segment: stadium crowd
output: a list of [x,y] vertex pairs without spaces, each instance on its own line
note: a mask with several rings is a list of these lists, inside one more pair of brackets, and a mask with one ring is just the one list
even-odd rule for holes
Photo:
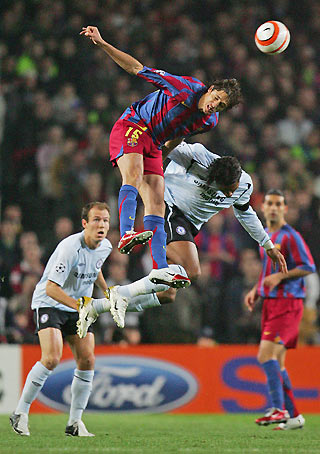
[[[143,246],[135,248],[130,256],[120,255],[116,248],[119,238],[117,205],[120,177],[108,161],[108,139],[112,126],[126,107],[149,92],[151,87],[126,74],[101,52],[79,36],[82,26],[97,25],[107,40],[149,66],[177,74],[194,76],[209,83],[216,78],[235,77],[240,80],[244,97],[244,104],[222,115],[216,130],[194,138],[219,155],[235,155],[254,180],[252,206],[263,220],[260,208],[264,193],[273,187],[285,191],[289,207],[287,221],[302,234],[311,250],[319,271],[320,267],[320,67],[319,62],[320,4],[315,0],[305,0],[303,9],[289,0],[272,1],[262,4],[257,0],[248,1],[245,7],[238,1],[131,0],[100,2],[96,0],[66,1],[32,0],[3,1],[0,7],[1,36],[0,41],[0,130],[2,208],[0,228],[0,342],[34,342],[32,317],[30,305],[33,290],[43,271],[45,263],[59,241],[72,233],[79,231],[81,207],[92,200],[108,201],[112,211],[110,239],[115,249],[104,270],[108,283],[122,284],[141,277],[151,270],[149,250]],[[201,345],[220,343],[258,343],[260,338],[260,314],[258,309],[251,315],[244,306],[243,296],[257,280],[261,266],[256,245],[229,210],[212,218],[197,237],[202,269],[202,277],[187,290],[179,290],[175,304],[145,311],[142,315],[128,314],[126,330],[119,332],[107,315],[101,317],[95,327],[98,342],[120,342],[133,344],[141,342],[197,342]],[[254,43],[254,32],[259,25],[270,18],[285,22],[291,32],[291,43],[285,53],[270,57],[259,52]],[[301,326],[301,342],[320,343],[319,324],[319,278],[317,273],[308,277],[304,319]],[[139,218],[141,223],[143,214],[140,206]]]

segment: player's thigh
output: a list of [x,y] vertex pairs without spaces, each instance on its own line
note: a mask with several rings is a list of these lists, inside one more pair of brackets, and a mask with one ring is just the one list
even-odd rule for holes
[[59,362],[62,355],[63,347],[63,339],[61,331],[57,328],[49,327],[38,332],[38,335],[41,348],[41,362],[44,366],[50,370],[56,367]]
[[185,269],[190,279],[195,279],[199,276],[201,272],[199,258],[197,248],[193,242],[189,241],[171,241],[167,246],[167,255],[168,263],[173,263],[182,265]]
[[164,180],[163,176],[155,174],[148,174],[143,176],[143,179],[139,189],[139,193],[142,199],[145,209],[145,215],[157,215],[163,217],[165,212],[164,195]]
[[260,342],[259,349],[257,357],[258,360],[261,364],[265,362],[273,359],[274,360],[278,360],[279,357],[285,348],[283,344],[279,344],[275,342],[267,340],[261,340]]
[[66,337],[66,340],[69,344],[72,351],[77,364],[78,369],[83,370],[91,370],[94,368],[94,364],[95,360],[94,353],[95,344],[94,335],[92,332],[88,332],[86,336],[80,339],[78,335],[70,335]]
[[132,185],[138,189],[141,185],[143,178],[144,165],[143,164],[143,155],[136,153],[131,153],[129,154],[124,154],[117,160],[117,164],[119,168],[122,178],[122,183]]

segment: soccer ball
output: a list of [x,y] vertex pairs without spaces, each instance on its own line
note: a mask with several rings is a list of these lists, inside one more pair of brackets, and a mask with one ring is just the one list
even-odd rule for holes
[[255,43],[259,50],[265,53],[270,54],[274,54],[283,52],[288,46],[290,41],[290,33],[287,27],[282,23],[278,21],[268,21],[259,26],[255,34]]

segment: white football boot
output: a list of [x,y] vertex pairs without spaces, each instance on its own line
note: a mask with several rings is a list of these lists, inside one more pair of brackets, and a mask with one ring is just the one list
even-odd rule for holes
[[289,418],[285,423],[281,423],[274,429],[272,430],[291,430],[303,428],[305,424],[305,418],[301,414],[296,417],[292,418]]
[[88,329],[97,319],[98,315],[94,308],[92,304],[93,299],[89,297],[82,297],[78,299],[78,306],[79,318],[77,322],[77,333],[80,338],[84,338],[86,336]]
[[14,413],[10,416],[10,422],[13,430],[18,434],[24,436],[30,436],[30,434],[28,426],[28,415],[25,413],[18,414]]
[[80,420],[75,422],[71,425],[67,426],[65,430],[65,434],[68,436],[90,437],[94,437],[95,435],[89,432],[88,431],[83,421]]
[[110,312],[114,320],[118,327],[124,328],[125,324],[125,316],[128,305],[128,298],[121,296],[118,292],[118,286],[108,287],[107,292],[109,292],[109,297],[111,306],[110,308]]

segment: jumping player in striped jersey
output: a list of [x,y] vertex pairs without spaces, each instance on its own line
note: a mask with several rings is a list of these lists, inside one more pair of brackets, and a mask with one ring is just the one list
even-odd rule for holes
[[261,328],[262,332],[258,355],[258,360],[264,369],[267,379],[272,408],[268,409],[265,415],[255,421],[259,425],[268,425],[274,423],[279,423],[275,430],[286,430],[302,428],[305,421],[296,406],[291,383],[285,367],[286,349],[297,347],[298,331],[303,312],[303,302],[305,294],[304,276],[315,272],[315,265],[309,249],[300,234],[285,222],[287,207],[283,193],[278,190],[270,190],[265,197],[263,205],[263,210],[267,225],[267,231],[276,247],[283,253],[288,265],[288,273],[284,274],[280,271],[275,271],[269,258],[263,249],[260,249],[263,266],[259,280],[252,290],[245,296],[245,303],[251,312],[259,296],[263,298],[263,307]]
[[[191,283],[184,277],[170,272],[166,258],[166,236],[164,228],[164,185],[161,147],[167,141],[208,131],[217,125],[220,112],[231,108],[239,103],[241,96],[239,84],[236,79],[215,80],[209,87],[195,78],[170,74],[164,71],[146,67],[133,57],[117,49],[103,40],[97,27],[88,26],[83,28],[80,34],[87,37],[127,72],[155,85],[158,90],[131,105],[114,125],[110,137],[110,159],[114,165],[118,165],[122,178],[122,186],[119,193],[120,242],[118,247],[121,253],[129,253],[135,245],[149,241],[153,263],[153,269],[148,277],[155,283],[163,283],[173,287],[185,287]],[[134,228],[138,192],[145,206],[144,231],[135,233]]]

